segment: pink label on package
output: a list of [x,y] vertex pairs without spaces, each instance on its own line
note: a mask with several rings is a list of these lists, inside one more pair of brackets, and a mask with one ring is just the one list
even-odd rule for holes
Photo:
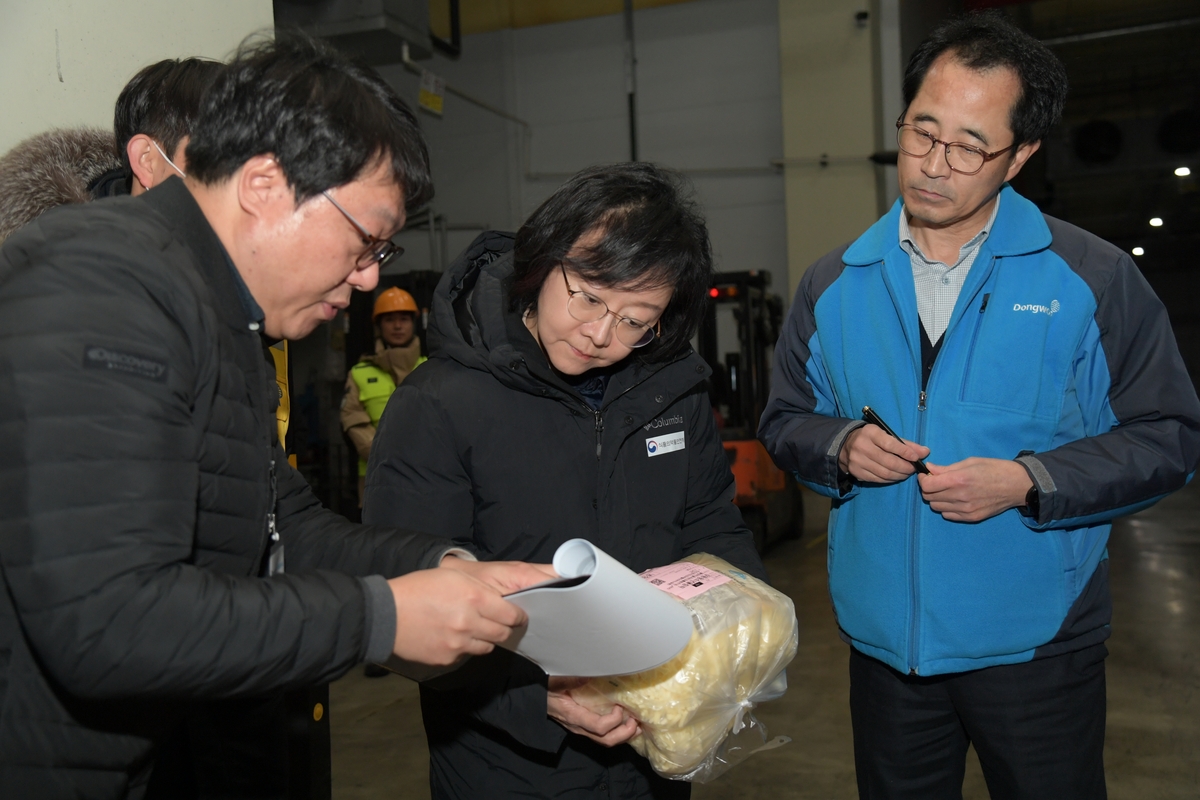
[[640,577],[658,588],[683,600],[690,599],[713,587],[721,585],[730,581],[730,577],[702,566],[687,562],[681,562],[641,572]]

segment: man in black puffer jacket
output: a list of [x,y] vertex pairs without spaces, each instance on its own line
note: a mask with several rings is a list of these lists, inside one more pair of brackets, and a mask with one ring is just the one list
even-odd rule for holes
[[446,539],[389,528],[353,525],[322,508],[275,441],[276,384],[263,359],[263,338],[301,338],[348,303],[352,289],[371,290],[406,212],[431,196],[426,149],[411,113],[381,79],[312,42],[286,41],[245,49],[211,88],[189,147],[189,180],[171,179],[145,195],[52,210],[8,239],[0,251],[0,798],[140,798],[153,766],[155,744],[189,706],[221,698],[250,696],[332,680],[359,663],[396,656],[425,664],[450,664],[465,655],[489,652],[524,616],[499,594],[546,577],[530,565],[479,564]]

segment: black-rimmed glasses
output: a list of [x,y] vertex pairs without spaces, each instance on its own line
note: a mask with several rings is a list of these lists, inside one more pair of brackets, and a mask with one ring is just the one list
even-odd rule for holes
[[403,254],[404,248],[388,240],[378,238],[369,232],[326,191],[321,194],[334,205],[356,229],[362,238],[365,249],[357,258],[356,265],[358,269],[365,269],[375,265],[382,266],[392,258]]
[[570,316],[578,321],[586,323],[600,321],[606,314],[616,317],[615,332],[616,338],[628,347],[639,348],[650,344],[661,332],[661,321],[655,326],[627,317],[623,317],[610,310],[604,301],[584,291],[571,289],[564,265],[560,264],[568,294],[567,310]]
[[953,171],[966,175],[974,175],[981,171],[986,163],[1017,147],[1015,143],[999,151],[989,153],[976,147],[960,142],[945,142],[934,137],[928,132],[912,124],[908,124],[897,121],[897,145],[902,152],[908,155],[921,158],[925,157],[938,145],[945,147],[945,156],[948,167]]

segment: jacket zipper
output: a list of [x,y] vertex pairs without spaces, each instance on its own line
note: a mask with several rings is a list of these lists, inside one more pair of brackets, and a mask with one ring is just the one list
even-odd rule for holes
[[595,427],[596,439],[596,454],[597,460],[600,460],[602,449],[603,421],[602,412],[599,410],[595,410],[594,413],[596,425]]
[[[919,619],[919,605],[920,597],[918,576],[919,564],[918,554],[920,515],[921,507],[920,503],[914,503],[912,515],[912,534],[910,538],[910,556],[912,616],[908,654],[909,673],[914,675],[919,674],[917,663],[917,643],[920,630]],[[926,439],[926,417],[923,412],[927,410],[928,391],[927,384],[923,384],[919,393],[917,410],[920,412],[918,420],[917,441],[922,442]],[[982,315],[986,309],[990,298],[990,293],[984,293],[979,313]],[[973,352],[980,327],[978,323],[973,333],[969,357]],[[932,379],[932,369],[928,379]]]
[[[913,675],[919,674],[917,663],[918,649],[917,645],[920,632],[920,602],[919,579],[919,540],[921,505],[918,486],[917,498],[910,496],[912,510],[911,533],[909,540],[910,598],[912,611],[908,652],[909,673]],[[923,442],[926,418],[922,412],[918,418],[917,442]],[[919,399],[918,411],[924,412],[926,408],[926,390],[922,388]],[[917,480],[915,474],[912,479]]]
[[595,430],[596,434],[596,456],[598,461],[601,457],[602,449],[603,421],[603,411],[629,392],[652,378],[658,371],[648,375],[644,378],[636,383],[631,385],[614,398],[607,404],[597,411],[584,403],[585,408],[593,413],[595,418],[596,424]]
[[[919,486],[916,498],[910,496],[911,510],[911,519],[909,543],[910,594],[911,614],[907,660],[910,675],[920,674],[917,666],[918,648],[917,644],[920,631],[919,551],[919,538],[921,506]],[[925,426],[926,418],[923,412],[927,409],[927,382],[932,376],[932,369],[936,367],[936,357],[927,379],[923,362],[918,369],[921,383],[918,400],[918,427],[916,437],[917,442],[925,442]]]

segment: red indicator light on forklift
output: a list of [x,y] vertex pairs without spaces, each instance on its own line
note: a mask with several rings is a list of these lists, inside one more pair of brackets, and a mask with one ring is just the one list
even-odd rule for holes
[[709,292],[710,297],[715,298],[719,297],[720,293],[719,289],[715,287],[712,287]]

